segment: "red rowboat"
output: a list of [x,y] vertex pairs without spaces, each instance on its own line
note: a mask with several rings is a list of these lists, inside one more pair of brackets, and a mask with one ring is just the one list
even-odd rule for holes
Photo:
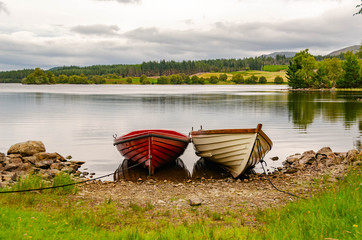
[[178,132],[170,130],[137,130],[139,131],[134,131],[120,137],[114,139],[114,144],[123,156],[127,159],[137,163],[142,164],[148,169],[150,175],[154,174],[155,169],[174,161],[181,155],[182,155],[190,141],[190,138]]

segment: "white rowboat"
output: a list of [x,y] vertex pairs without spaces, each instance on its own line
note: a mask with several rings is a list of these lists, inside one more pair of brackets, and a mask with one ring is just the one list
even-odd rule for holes
[[272,147],[272,142],[266,134],[261,129],[263,124],[258,124],[255,129],[229,129],[207,130],[192,131],[191,134],[192,141],[197,155],[208,160],[222,165],[229,170],[233,177],[237,178],[246,170],[253,167],[269,152]]

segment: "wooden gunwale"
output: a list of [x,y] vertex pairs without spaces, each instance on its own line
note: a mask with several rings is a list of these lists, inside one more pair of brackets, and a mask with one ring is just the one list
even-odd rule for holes
[[258,124],[257,128],[243,129],[223,129],[209,130],[205,130],[191,131],[191,136],[203,135],[222,134],[234,134],[253,133],[257,133],[266,140],[266,141],[270,146],[271,149],[272,147],[272,142],[268,136],[261,130],[262,124]]
[[185,142],[189,143],[187,142],[191,141],[187,138],[188,139],[183,138],[173,137],[160,134],[150,133],[146,133],[148,134],[143,134],[136,136],[132,137],[128,137],[118,141],[112,144],[115,145],[113,146],[118,145],[127,142],[128,142],[144,138],[155,137],[162,138],[170,140]]

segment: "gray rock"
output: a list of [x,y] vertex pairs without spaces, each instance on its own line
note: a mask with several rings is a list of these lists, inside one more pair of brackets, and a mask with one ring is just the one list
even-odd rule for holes
[[336,152],[334,153],[339,163],[342,163],[345,159],[347,155],[347,153],[345,152]]
[[316,153],[312,150],[308,151],[307,151],[303,153],[299,161],[300,164],[311,164],[316,160],[315,155],[316,157]]
[[34,156],[29,156],[27,157],[23,157],[24,162],[26,163],[27,162],[32,164],[35,165],[35,163],[37,160],[38,159]]
[[37,158],[37,161],[48,160],[52,160],[54,162],[63,162],[64,158],[57,153],[52,153],[40,152],[42,153],[37,153],[33,155]]
[[285,173],[290,174],[292,174],[298,172],[298,169],[296,168],[290,168],[286,169]]
[[8,155],[6,159],[7,159],[9,163],[11,163],[19,165],[19,166],[23,164],[23,160],[20,154],[10,154],[12,155]]
[[354,150],[349,150],[347,153],[346,159],[344,160],[348,163],[351,163],[357,160],[357,155],[358,157],[359,153],[357,150],[353,149]]
[[200,206],[202,203],[202,199],[196,196],[194,196],[190,198],[189,201],[189,205],[192,206]]
[[60,170],[63,172],[75,173],[76,172],[78,168],[73,166],[66,166]]
[[52,159],[47,159],[49,160],[45,160],[37,161],[35,162],[35,166],[38,168],[45,169],[49,169],[52,164],[54,163]]
[[305,169],[306,165],[299,163],[297,164],[296,164],[293,166],[292,165],[292,169],[294,166],[294,168],[298,170],[302,170]]
[[61,170],[64,166],[64,164],[60,163],[53,163],[50,165],[50,169],[52,169]]
[[7,155],[14,154],[20,154],[23,156],[31,156],[37,153],[41,152],[45,152],[45,148],[44,144],[40,141],[25,141],[27,142],[23,142],[12,145],[8,151]]
[[84,164],[86,162],[82,161],[71,161],[72,164],[75,164],[80,166]]
[[300,154],[295,154],[293,155],[292,155],[288,157],[287,158],[285,162],[282,163],[285,164],[283,163],[287,164],[292,164],[299,161],[302,155]]
[[9,163],[4,166],[4,171],[9,171],[7,172],[14,171],[15,171],[19,169],[22,164]]
[[20,171],[29,172],[32,170],[32,165],[31,164],[27,162],[28,163],[23,163],[19,168]]
[[5,160],[5,154],[0,152],[0,166]]
[[341,158],[340,157],[336,157],[335,153],[328,147],[324,147],[317,152],[316,157],[317,155],[317,160],[320,161],[325,162],[325,165],[328,167],[339,164],[341,162]]
[[330,154],[334,154],[330,147],[324,147],[320,149],[316,154],[316,155],[320,154],[324,155],[322,154],[326,155]]

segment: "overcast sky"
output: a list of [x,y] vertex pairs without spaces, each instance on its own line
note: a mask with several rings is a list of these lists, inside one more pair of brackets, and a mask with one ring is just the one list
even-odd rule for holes
[[253,57],[278,51],[298,51],[308,48],[312,54],[326,54],[344,47],[361,44],[362,40],[362,15],[352,16],[357,11],[356,6],[361,0],[184,0],[180,1],[164,0],[11,0],[0,0],[0,71],[40,67],[46,69],[56,66],[72,65],[83,66],[101,64],[130,64],[156,60],[200,60],[204,59]]

